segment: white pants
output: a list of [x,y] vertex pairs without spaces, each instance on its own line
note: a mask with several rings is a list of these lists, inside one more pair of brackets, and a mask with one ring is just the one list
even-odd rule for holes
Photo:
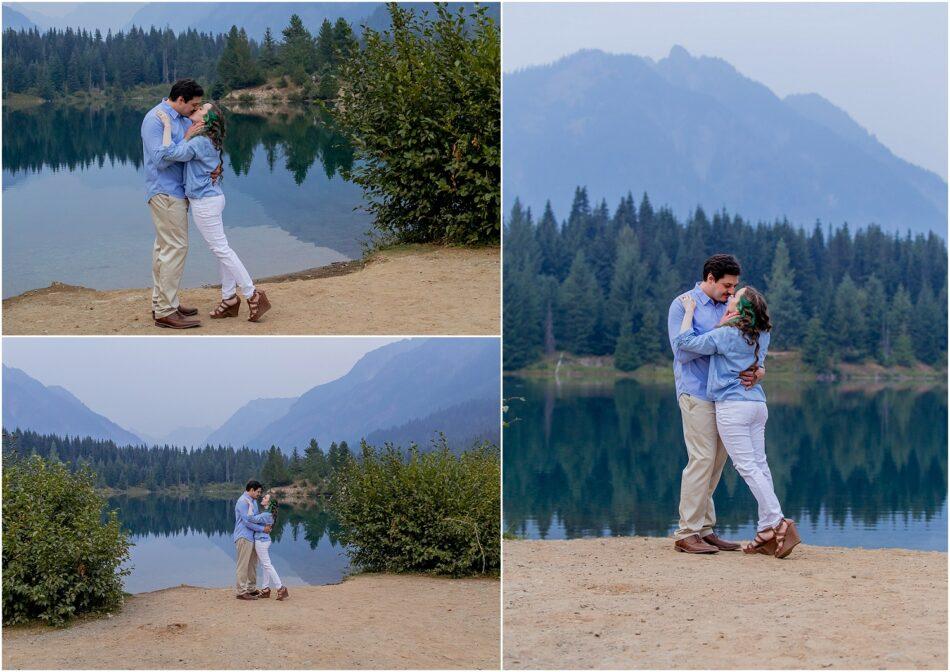
[[197,199],[190,199],[190,207],[195,225],[205,240],[214,256],[218,259],[222,289],[222,297],[226,299],[234,295],[238,287],[242,294],[246,298],[253,296],[255,289],[252,279],[237,255],[230,247],[224,232],[222,215],[225,204],[224,194]]
[[263,570],[263,579],[262,588],[267,588],[271,587],[278,589],[282,587],[282,583],[269,557],[269,551],[272,541],[268,540],[256,540],[254,543],[255,550]]
[[715,404],[716,418],[719,434],[727,452],[738,472],[749,487],[758,504],[758,530],[761,531],[778,524],[784,516],[774,491],[774,487],[765,452],[765,428],[768,416],[767,403],[750,401],[722,401]]

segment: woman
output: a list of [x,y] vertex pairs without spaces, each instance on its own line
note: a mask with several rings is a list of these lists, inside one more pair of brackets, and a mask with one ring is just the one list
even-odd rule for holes
[[758,503],[758,530],[752,543],[742,549],[747,553],[764,553],[780,558],[787,557],[801,540],[794,521],[784,517],[775,492],[765,453],[765,427],[768,415],[765,395],[760,383],[746,390],[739,378],[739,372],[763,365],[769,343],[771,326],[766,302],[762,294],[751,287],[745,287],[730,298],[725,316],[720,326],[702,335],[696,335],[693,330],[693,317],[697,303],[690,294],[680,296],[686,310],[680,331],[674,342],[675,346],[684,351],[710,356],[707,395],[715,404],[717,426],[724,445],[737,470],[750,488]]
[[[254,544],[256,553],[261,562],[264,576],[262,589],[259,597],[269,598],[271,593],[271,583],[277,588],[277,600],[281,601],[289,597],[289,592],[283,585],[269,557],[269,551],[272,541],[268,533],[254,531]],[[274,516],[269,510],[271,498],[269,493],[262,498],[261,504],[264,510],[258,514],[253,514],[253,504],[250,504],[248,513],[251,521],[263,525],[274,526]]]
[[171,138],[171,120],[166,112],[159,110],[155,113],[164,125],[163,156],[166,160],[185,162],[185,191],[195,223],[212,252],[218,258],[222,288],[222,301],[208,314],[215,319],[238,316],[241,300],[237,293],[238,288],[248,302],[250,322],[256,322],[272,307],[264,292],[256,289],[249,274],[237,255],[230,247],[224,232],[222,215],[225,204],[224,192],[212,177],[212,172],[223,163],[223,142],[226,132],[223,111],[215,104],[205,103],[189,117],[194,124],[203,123],[201,129],[187,141],[173,145]]

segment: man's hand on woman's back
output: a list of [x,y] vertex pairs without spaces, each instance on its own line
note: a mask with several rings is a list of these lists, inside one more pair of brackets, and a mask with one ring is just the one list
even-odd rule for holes
[[765,375],[765,367],[754,365],[739,373],[740,383],[747,389],[752,387],[759,383]]

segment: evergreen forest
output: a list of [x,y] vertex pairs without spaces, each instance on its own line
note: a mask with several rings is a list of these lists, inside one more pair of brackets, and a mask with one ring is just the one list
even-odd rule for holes
[[670,360],[667,322],[670,303],[700,280],[704,261],[714,253],[734,253],[742,268],[741,285],[751,285],[765,292],[772,320],[772,351],[798,350],[807,366],[819,371],[843,363],[877,362],[884,366],[945,365],[947,354],[947,246],[937,234],[898,235],[873,225],[852,230],[847,224],[833,228],[816,221],[809,229],[785,220],[753,223],[722,210],[710,216],[699,206],[683,221],[665,207],[655,208],[646,193],[637,202],[629,192],[612,212],[605,200],[592,205],[585,188],[577,187],[568,219],[559,222],[549,204],[539,216],[516,201],[505,224],[504,285],[504,368],[516,371],[559,351],[581,356],[612,356],[616,368],[628,372],[647,364],[667,364]]

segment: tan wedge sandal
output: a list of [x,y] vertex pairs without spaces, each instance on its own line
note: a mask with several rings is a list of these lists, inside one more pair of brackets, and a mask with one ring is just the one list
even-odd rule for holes
[[[221,319],[229,317],[237,317],[239,313],[241,301],[240,297],[235,294],[228,298],[221,301],[209,315],[212,319]],[[236,303],[228,303],[235,299],[236,299]]]
[[[753,541],[742,549],[745,554],[755,554],[774,555],[777,547],[777,538],[774,530],[764,530],[756,533]],[[767,537],[763,537],[763,532],[771,532],[771,536]]]
[[262,290],[255,290],[254,294],[246,300],[249,308],[250,314],[248,321],[253,322],[258,322],[263,315],[272,307],[264,291]]
[[786,558],[792,551],[801,541],[796,525],[792,519],[784,518],[773,528],[777,545],[775,553],[775,558]]

